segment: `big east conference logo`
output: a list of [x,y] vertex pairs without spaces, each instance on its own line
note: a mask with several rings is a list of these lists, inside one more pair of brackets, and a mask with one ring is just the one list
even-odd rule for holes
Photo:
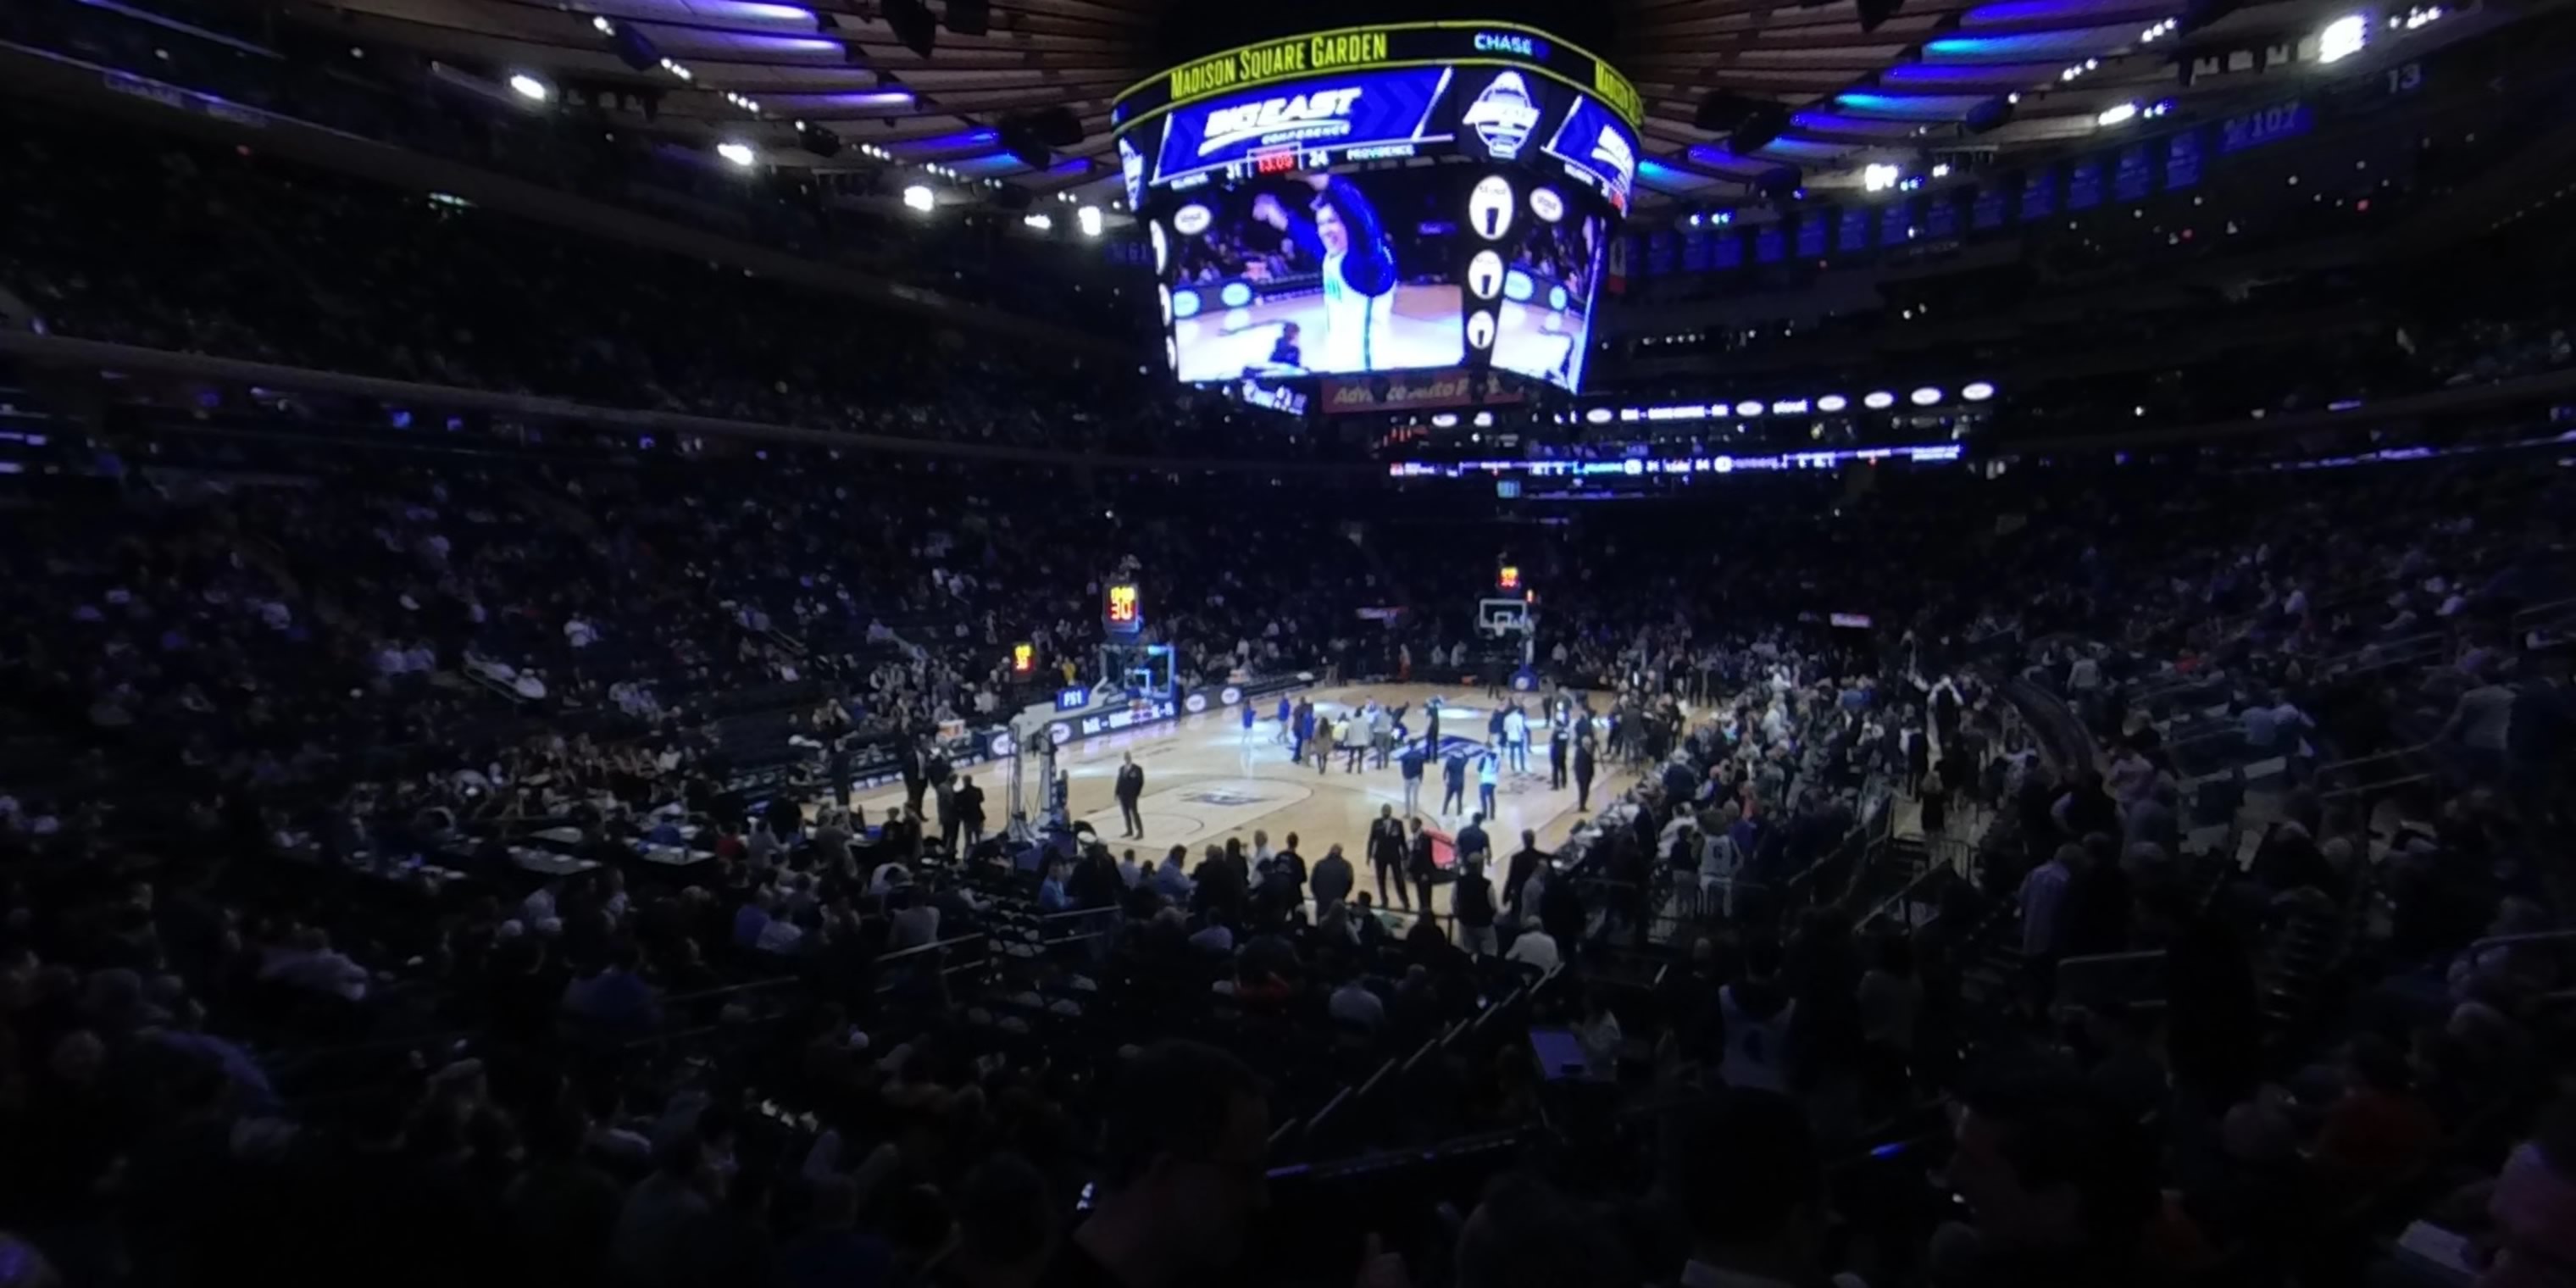
[[1217,109],[1209,113],[1197,154],[1204,157],[1250,140],[1267,144],[1335,138],[1348,134],[1352,127],[1348,117],[1364,91],[1354,87],[1283,96]]

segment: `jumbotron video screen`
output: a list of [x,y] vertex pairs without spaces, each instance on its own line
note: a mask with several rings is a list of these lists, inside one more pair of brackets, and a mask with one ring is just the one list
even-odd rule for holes
[[1599,59],[1534,30],[1502,24],[1419,23],[1321,33],[1212,55],[1129,90],[1114,112],[1125,179],[1151,245],[1168,360],[1178,380],[1208,384],[1485,366],[1572,390],[1580,388],[1602,262],[1629,203],[1636,157],[1634,88]]

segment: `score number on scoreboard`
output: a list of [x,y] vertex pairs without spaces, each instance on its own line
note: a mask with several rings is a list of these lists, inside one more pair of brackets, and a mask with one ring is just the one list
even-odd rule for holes
[[1143,624],[1140,589],[1135,583],[1115,583],[1106,587],[1104,594],[1104,626],[1111,635],[1132,636],[1140,632]]

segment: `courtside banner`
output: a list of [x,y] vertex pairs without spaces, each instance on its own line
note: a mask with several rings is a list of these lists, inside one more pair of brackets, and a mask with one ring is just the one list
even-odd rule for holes
[[[1151,182],[1162,185],[1192,174],[1223,167],[1256,154],[1284,151],[1346,155],[1346,149],[1445,141],[1447,134],[1432,134],[1436,110],[1452,74],[1445,68],[1417,68],[1314,77],[1297,83],[1227,96],[1171,112]],[[1321,168],[1301,160],[1299,168]]]
[[[1354,378],[1329,378],[1323,381],[1322,410],[1327,414],[1359,414],[1466,406],[1478,402],[1471,392],[1467,372],[1454,372],[1438,374],[1390,375]],[[1488,388],[1481,405],[1508,405],[1522,401],[1516,389]]]

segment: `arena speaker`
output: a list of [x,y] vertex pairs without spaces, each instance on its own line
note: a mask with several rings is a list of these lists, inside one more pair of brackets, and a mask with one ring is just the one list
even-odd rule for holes
[[990,0],[948,0],[945,9],[945,24],[953,34],[979,36],[988,34],[990,21]]
[[1874,32],[1901,9],[1902,0],[1857,0],[1857,8],[1862,32]]
[[837,134],[827,128],[809,123],[799,123],[796,130],[798,145],[804,150],[818,157],[828,158],[837,155],[842,147],[842,141]]
[[1028,115],[1026,119],[1035,139],[1052,148],[1068,148],[1078,145],[1085,135],[1079,119],[1070,108],[1058,105]]
[[1974,136],[1988,133],[2012,121],[2015,111],[2015,106],[2009,95],[1999,95],[1972,108],[1963,120],[1963,134]]
[[1775,103],[1767,103],[1747,114],[1728,136],[1726,143],[1727,150],[1738,156],[1749,156],[1779,137],[1789,124],[1789,112],[1785,106]]
[[1769,100],[1721,91],[1712,91],[1703,98],[1696,109],[1693,123],[1696,128],[1713,133],[1725,133],[1735,129],[1755,114],[1772,105]]
[[1780,166],[1768,170],[1755,180],[1756,190],[1765,198],[1775,204],[1787,204],[1794,199],[1803,182],[1803,173],[1798,167]]
[[1043,171],[1051,167],[1054,159],[1052,151],[1024,128],[1006,123],[999,128],[999,142],[1003,151],[1021,164],[1034,170]]
[[880,14],[901,43],[917,55],[926,59],[932,56],[937,37],[937,20],[922,0],[881,0]]
[[622,22],[614,25],[607,38],[612,51],[629,67],[638,71],[652,71],[660,69],[662,57],[654,43],[635,24]]

